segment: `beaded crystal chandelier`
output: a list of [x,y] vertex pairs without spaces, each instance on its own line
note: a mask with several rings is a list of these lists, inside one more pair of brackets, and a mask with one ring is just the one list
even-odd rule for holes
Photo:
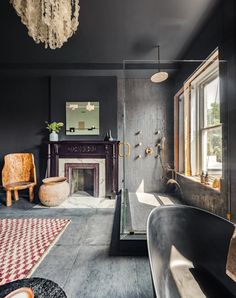
[[33,38],[36,43],[44,43],[46,48],[56,49],[61,47],[76,31],[78,27],[79,23],[79,0],[10,0],[17,13],[20,17],[23,24],[27,27],[29,36]]

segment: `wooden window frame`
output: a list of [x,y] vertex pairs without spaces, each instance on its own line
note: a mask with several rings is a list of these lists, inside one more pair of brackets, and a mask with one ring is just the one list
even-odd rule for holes
[[184,89],[183,87],[175,94],[174,99],[174,168],[175,172],[179,172],[179,97],[184,93]]
[[191,136],[191,98],[190,93],[192,82],[199,76],[210,66],[216,61],[219,60],[219,52],[217,48],[196,70],[184,83],[182,88],[175,94],[174,99],[174,166],[175,172],[179,172],[179,96],[184,93],[184,154],[184,176],[192,176],[191,165],[191,144],[190,140]]

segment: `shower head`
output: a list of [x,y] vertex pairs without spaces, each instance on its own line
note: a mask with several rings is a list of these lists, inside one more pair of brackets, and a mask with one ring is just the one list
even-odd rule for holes
[[151,77],[151,81],[154,83],[159,83],[165,81],[168,77],[168,73],[166,72],[158,71],[158,72],[152,75]]
[[157,57],[158,67],[158,71],[151,76],[151,81],[154,83],[159,83],[165,81],[168,77],[168,73],[166,72],[161,71],[159,67],[160,63],[160,47],[161,46],[157,45]]

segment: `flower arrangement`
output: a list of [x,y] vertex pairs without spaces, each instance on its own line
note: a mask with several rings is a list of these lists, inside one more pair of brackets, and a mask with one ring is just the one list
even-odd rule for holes
[[50,122],[52,123],[45,122],[46,124],[46,129],[48,129],[50,133],[55,132],[55,133],[59,133],[61,129],[64,125],[64,123],[62,122]]

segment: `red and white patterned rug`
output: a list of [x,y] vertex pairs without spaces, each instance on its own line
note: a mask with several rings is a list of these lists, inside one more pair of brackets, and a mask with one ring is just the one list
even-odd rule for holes
[[64,219],[41,219],[35,218],[33,219],[4,219],[0,220],[0,285],[30,276],[52,247],[66,228],[70,222],[70,220]]

